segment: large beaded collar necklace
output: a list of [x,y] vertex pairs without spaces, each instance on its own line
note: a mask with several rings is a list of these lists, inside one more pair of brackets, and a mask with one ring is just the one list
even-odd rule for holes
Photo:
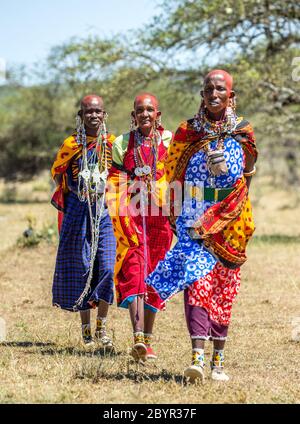
[[[95,195],[102,193],[102,186],[106,181],[108,173],[107,158],[107,135],[106,128],[102,128],[97,140],[95,148],[89,158],[87,152],[87,137],[83,126],[79,126],[77,129],[77,143],[82,146],[82,155],[81,168],[78,175],[79,176],[78,187],[78,196],[81,201],[85,202],[89,194],[93,195],[91,201],[95,200]],[[96,190],[100,188],[100,191]]]
[[[151,179],[156,179],[157,152],[161,137],[159,132],[155,129],[152,136],[144,136],[139,129],[134,131],[134,157],[135,167],[134,172],[135,176],[142,178]],[[150,147],[150,151],[148,156],[144,157],[142,150],[142,146]],[[152,167],[149,165],[152,158]]]
[[[211,141],[203,147],[206,154],[208,170],[210,174],[209,181],[210,186],[214,186],[215,182],[215,177],[223,174],[227,174],[228,170],[224,155],[224,140],[226,136],[231,134],[235,129],[237,125],[237,117],[234,111],[231,107],[227,107],[225,111],[224,118],[219,121],[210,121],[206,115],[204,107],[201,107],[199,113],[194,116],[193,126],[196,131],[204,133],[204,138],[209,138]],[[216,141],[214,149],[210,144]]]
[[219,121],[212,121],[206,116],[205,109],[201,107],[199,112],[194,117],[192,125],[194,129],[198,132],[204,132],[204,134],[209,136],[218,138],[222,135],[231,134],[235,129],[237,125],[237,117],[234,111],[231,107],[227,107],[225,113],[224,118]]
[[[88,159],[87,139],[84,126],[79,118],[77,121],[77,141],[78,145],[82,145],[82,159],[80,169],[78,175],[78,197],[81,202],[87,202],[89,213],[91,233],[91,247],[89,268],[88,275],[85,287],[82,293],[75,303],[73,308],[76,312],[81,305],[86,296],[91,290],[91,284],[93,273],[93,268],[98,248],[100,223],[105,207],[105,189],[107,180],[108,172],[107,141],[107,134],[105,122],[102,123],[102,127],[95,147]],[[95,211],[94,215],[92,209],[94,203]]]

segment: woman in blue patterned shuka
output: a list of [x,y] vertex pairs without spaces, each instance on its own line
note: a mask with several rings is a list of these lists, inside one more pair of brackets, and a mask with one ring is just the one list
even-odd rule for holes
[[[181,213],[176,222],[177,243],[174,247],[157,266],[153,273],[147,278],[147,283],[156,289],[163,304],[177,292],[184,290],[185,311],[187,324],[192,342],[192,363],[185,371],[185,376],[192,380],[204,378],[204,350],[205,340],[212,339],[214,346],[211,379],[227,381],[229,377],[224,373],[224,348],[231,316],[232,304],[239,290],[240,284],[240,267],[246,260],[245,247],[254,230],[248,191],[251,177],[255,172],[256,149],[253,131],[248,122],[236,116],[233,101],[232,78],[226,71],[216,70],[206,75],[202,92],[203,100],[199,113],[194,118],[181,124],[175,135],[174,141],[169,150],[169,158],[166,164],[167,182],[179,182],[184,185],[184,197]],[[175,223],[174,215],[170,222]]]
[[106,135],[104,123],[105,112],[102,97],[90,95],[82,99],[77,132],[65,140],[58,153],[52,169],[52,175],[58,186],[51,202],[59,209],[59,217],[60,237],[53,283],[53,304],[69,311],[80,311],[84,346],[91,347],[94,343],[91,333],[90,320],[90,309],[98,307],[98,314],[96,324],[95,338],[104,347],[112,348],[112,342],[106,333],[106,322],[109,305],[113,303],[113,279],[116,245],[111,221],[104,200],[104,190],[106,177],[111,164],[112,143],[115,137]]

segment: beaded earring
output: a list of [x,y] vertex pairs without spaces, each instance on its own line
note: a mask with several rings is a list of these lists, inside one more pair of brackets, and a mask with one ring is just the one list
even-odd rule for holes
[[205,104],[204,100],[202,100],[199,108],[198,115],[200,117],[205,115],[206,114],[206,110],[207,108]]
[[230,97],[229,106],[229,108],[230,106],[235,114],[236,108],[236,100],[235,96],[231,98]]
[[82,120],[80,116],[78,115],[77,114],[75,119],[76,123],[76,127],[77,133],[79,132],[82,124]]
[[105,112],[104,111],[102,121],[100,126],[100,130],[102,133],[106,133],[107,132],[106,127],[106,123],[108,119],[108,114],[109,113]]
[[235,97],[233,97],[229,99],[229,104],[226,110],[226,116],[228,125],[231,130],[231,131],[235,128],[237,124],[236,105],[236,101]]
[[130,127],[130,132],[135,131],[136,127],[136,123],[135,119],[131,114]]
[[155,122],[154,126],[155,124],[155,129],[159,129],[157,128],[161,127],[162,123],[161,122],[161,116],[158,116],[155,121]]
[[86,136],[85,127],[82,118],[81,119],[80,115],[77,115],[75,119],[76,119],[76,131],[77,133],[76,138],[77,144],[84,144],[86,140]]

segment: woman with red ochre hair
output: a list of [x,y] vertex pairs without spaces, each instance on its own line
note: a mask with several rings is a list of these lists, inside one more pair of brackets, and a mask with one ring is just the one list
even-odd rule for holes
[[167,156],[167,151],[172,137],[172,133],[163,129],[160,122],[161,113],[159,107],[157,98],[149,93],[142,93],[135,98],[134,109],[131,114],[131,129],[129,133],[119,136],[114,142],[112,156],[112,167],[110,171],[107,201],[117,242],[117,249],[115,269],[115,283],[118,306],[129,309],[132,324],[134,339],[132,354],[135,360],[155,359],[156,355],[150,345],[155,317],[159,302],[159,298],[154,289],[146,286],[145,279],[154,269],[158,261],[163,259],[171,244],[172,232],[167,218],[162,211],[163,201],[161,192],[157,187],[165,181],[164,162]]
[[[178,182],[185,186],[181,212],[176,220],[173,212],[170,219],[177,233],[178,242],[148,278],[147,283],[159,293],[162,304],[178,291],[184,290],[185,313],[192,344],[192,363],[185,371],[185,376],[192,381],[204,378],[204,348],[205,340],[212,339],[214,348],[211,364],[211,379],[227,382],[229,378],[224,371],[224,348],[231,316],[232,304],[240,288],[240,267],[246,260],[245,250],[246,245],[254,230],[248,191],[251,177],[255,172],[255,163],[257,155],[253,130],[249,123],[235,114],[235,94],[232,88],[232,76],[223,70],[213,70],[205,76],[201,95],[203,99],[198,113],[194,118],[182,123],[178,129],[169,150],[169,156],[166,166],[167,181],[171,183]],[[171,206],[177,200],[171,197]]]
[[[75,132],[65,140],[58,152],[52,168],[52,175],[57,184],[57,188],[52,199],[52,204],[59,210],[59,220],[60,234],[52,289],[53,299],[53,304],[71,312],[79,311],[81,320],[83,346],[90,349],[95,347],[95,341],[106,349],[113,349],[112,339],[106,334],[106,324],[109,306],[113,303],[113,277],[116,243],[110,218],[104,201],[105,185],[109,168],[111,164],[112,144],[115,136],[107,134],[105,125],[106,115],[103,100],[100,96],[92,94],[84,97],[81,101],[81,106],[76,118],[77,127]],[[91,333],[91,308],[97,309],[95,337]]]

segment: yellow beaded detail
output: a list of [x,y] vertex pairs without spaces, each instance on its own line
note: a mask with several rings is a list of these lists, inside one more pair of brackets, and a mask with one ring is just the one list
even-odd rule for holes
[[141,333],[135,333],[134,336],[134,344],[141,343],[145,343],[145,341],[144,334],[140,332]]

